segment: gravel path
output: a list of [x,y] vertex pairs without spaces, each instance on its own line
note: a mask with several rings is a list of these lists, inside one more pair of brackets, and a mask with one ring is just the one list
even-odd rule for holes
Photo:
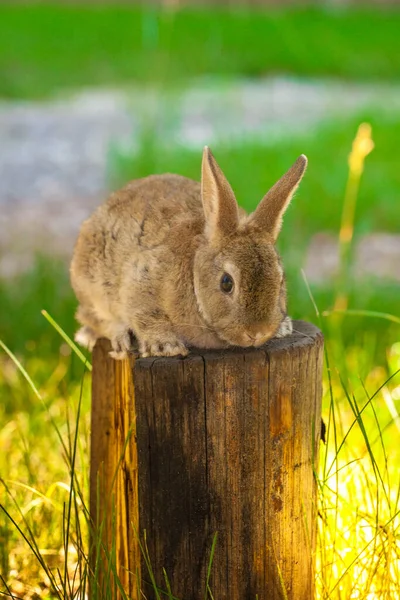
[[118,90],[85,91],[67,100],[38,103],[0,103],[0,275],[8,275],[30,266],[33,252],[39,249],[66,256],[70,254],[80,223],[107,194],[107,161],[111,143],[123,148],[135,149],[140,122],[152,115],[157,115],[157,134],[159,138],[201,149],[204,144],[223,139],[231,140],[251,135],[270,145],[286,136],[292,136],[317,126],[320,122],[337,114],[350,114],[368,105],[381,105],[384,98],[385,110],[400,112],[400,86],[351,85],[330,81],[302,81],[273,78],[254,82],[248,81],[220,83],[204,81],[180,93],[170,93],[162,97],[154,90],[132,90],[128,93]]

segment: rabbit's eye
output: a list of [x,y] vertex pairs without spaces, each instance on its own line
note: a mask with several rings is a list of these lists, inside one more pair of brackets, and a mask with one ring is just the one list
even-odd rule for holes
[[225,273],[224,273],[221,279],[220,284],[221,289],[223,292],[228,294],[232,292],[234,286],[234,282],[232,278],[229,274]]

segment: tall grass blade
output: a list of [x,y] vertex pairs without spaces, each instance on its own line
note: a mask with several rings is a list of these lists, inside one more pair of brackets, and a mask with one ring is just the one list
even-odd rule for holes
[[205,596],[205,600],[207,600],[209,594],[212,599],[212,595],[210,592],[210,586],[209,584],[211,576],[211,572],[217,541],[218,532],[215,532],[212,543],[211,547],[210,556],[207,569],[206,583]]
[[5,344],[0,340],[0,346],[8,355],[12,360],[18,369],[24,377],[31,388],[39,400],[43,402],[42,397],[29,375],[25,369],[17,358]]
[[278,577],[282,594],[283,598],[283,600],[288,600],[288,597],[285,584],[284,581],[282,572],[278,562],[276,554],[274,545],[272,545],[273,552],[275,560],[275,564],[277,569]]
[[330,316],[336,314],[355,316],[368,317],[375,318],[379,318],[387,320],[400,325],[400,317],[398,317],[389,313],[385,313],[377,311],[356,309],[336,309],[330,310],[323,311],[322,316]]
[[65,341],[73,351],[84,364],[89,371],[92,371],[92,366],[90,362],[81,351],[78,347],[58,324],[44,308],[41,312],[46,319],[54,328],[60,335]]
[[[372,401],[378,394],[387,384],[388,382],[392,380],[400,373],[400,369],[398,369],[388,377],[385,381],[374,393],[369,399],[363,407],[359,411],[360,416],[366,409]],[[340,452],[347,440],[353,428],[357,424],[357,419],[354,419],[340,443],[334,459],[331,464],[326,475],[329,476],[331,470],[339,452]]]
[[146,565],[150,580],[152,586],[157,600],[160,600],[159,590],[157,585],[152,567],[148,549],[147,542],[146,531],[145,529],[143,534],[144,538],[143,545],[138,532],[135,526],[132,522],[131,524],[133,529]]
[[12,600],[22,600],[22,599],[14,595],[8,585],[6,581],[0,573],[0,578],[5,587],[6,591],[6,592],[0,590],[0,594],[7,596],[12,598]]
[[70,483],[70,490],[68,503],[67,520],[67,526],[64,550],[64,590],[67,584],[68,566],[68,559],[69,545],[71,521],[71,517],[73,505],[74,486],[75,476],[75,469],[77,449],[78,438],[80,417],[82,400],[84,377],[82,377],[80,391],[80,393],[77,410],[75,432],[73,440],[73,446],[71,460]]
[[28,538],[21,528],[13,518],[4,506],[5,505],[0,504],[0,508],[27,544],[28,546],[40,565],[43,569],[48,577],[51,583],[53,591],[57,596],[61,600],[62,600],[58,586],[51,571],[48,567],[38,547],[32,532],[29,527],[24,518],[23,520],[26,527],[27,526],[28,530],[31,540]]
[[169,580],[165,569],[163,568],[162,570],[163,572],[165,583],[167,590],[168,599],[171,600],[175,600],[174,596],[173,596]]

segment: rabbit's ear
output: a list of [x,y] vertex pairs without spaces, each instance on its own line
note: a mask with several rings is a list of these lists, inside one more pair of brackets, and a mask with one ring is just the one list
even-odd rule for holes
[[307,159],[305,155],[301,155],[293,165],[267,193],[258,206],[254,213],[251,214],[248,222],[252,224],[271,235],[275,242],[281,229],[283,215],[291,200],[303,176],[307,166]]
[[238,206],[233,192],[231,187],[208,147],[206,146],[203,152],[201,186],[201,193],[206,225],[205,230],[207,235],[210,239],[220,235],[229,235],[236,229],[239,221],[238,210]]

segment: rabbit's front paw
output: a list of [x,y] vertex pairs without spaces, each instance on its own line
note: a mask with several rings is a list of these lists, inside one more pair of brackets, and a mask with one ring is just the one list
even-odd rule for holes
[[91,328],[87,326],[82,326],[76,333],[74,337],[75,341],[90,351],[92,351],[96,343],[98,337],[95,331]]
[[116,360],[122,360],[128,357],[128,353],[132,350],[132,341],[131,332],[128,330],[126,330],[112,338],[111,341],[112,349],[109,353],[110,356]]
[[280,338],[285,337],[291,334],[293,330],[292,319],[288,316],[286,316],[283,320],[276,334],[275,335],[276,338]]
[[184,344],[177,340],[173,342],[167,342],[163,343],[157,342],[150,342],[146,340],[142,340],[139,347],[140,356],[144,358],[145,357],[156,356],[165,356],[169,357],[176,356],[185,356],[188,354],[188,350]]

